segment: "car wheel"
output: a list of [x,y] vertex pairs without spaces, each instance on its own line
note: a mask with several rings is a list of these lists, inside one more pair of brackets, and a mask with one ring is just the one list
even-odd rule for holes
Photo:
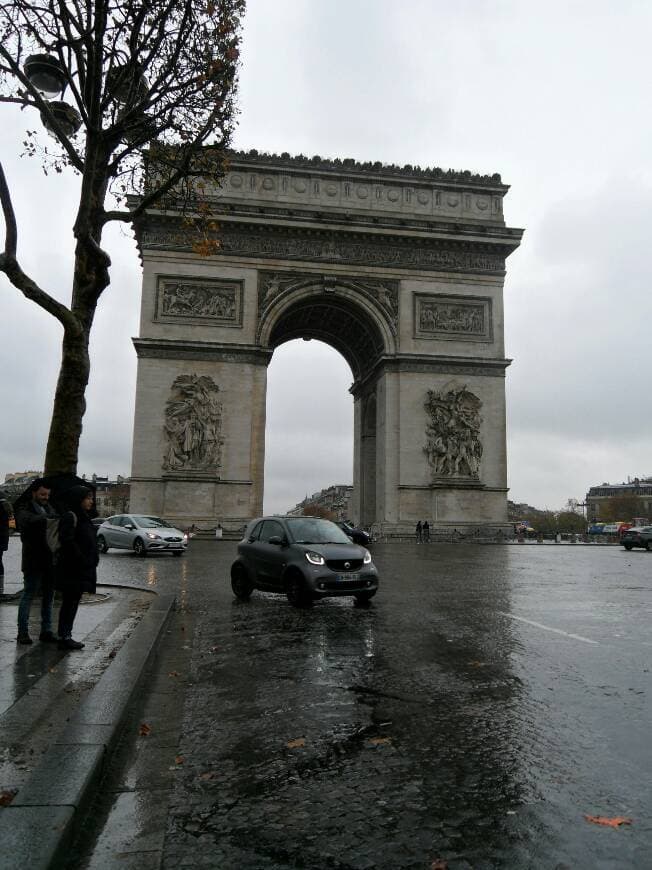
[[134,542],[133,547],[134,553],[138,556],[142,556],[142,557],[146,556],[147,552],[144,542],[141,538],[136,538]]
[[634,546],[630,543],[626,543],[623,545],[626,550],[631,551],[633,547]]
[[310,607],[313,602],[312,596],[306,588],[304,578],[298,573],[293,573],[287,578],[286,585],[286,592],[288,600],[293,606],[301,608]]
[[374,596],[376,594],[376,590],[372,590],[374,591],[357,593],[355,596],[355,600],[356,604],[361,606],[368,605],[370,601]]
[[99,535],[97,539],[98,548],[101,553],[106,553],[109,548],[103,535]]
[[253,590],[253,585],[247,574],[245,569],[242,565],[238,564],[232,568],[231,575],[231,585],[234,595],[241,600],[248,600]]
[[652,541],[648,540],[646,543],[645,547],[648,551],[652,550]]

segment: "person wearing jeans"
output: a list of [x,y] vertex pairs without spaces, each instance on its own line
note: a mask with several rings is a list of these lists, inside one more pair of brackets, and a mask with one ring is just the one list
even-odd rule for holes
[[18,610],[18,625],[17,644],[33,644],[29,632],[29,618],[32,601],[40,586],[42,596],[40,641],[44,643],[58,642],[58,638],[52,633],[53,579],[53,556],[46,539],[47,519],[57,517],[49,502],[50,489],[46,486],[43,479],[38,478],[32,483],[26,496],[16,503],[16,523],[21,535],[22,547],[22,569],[24,577],[24,587]]

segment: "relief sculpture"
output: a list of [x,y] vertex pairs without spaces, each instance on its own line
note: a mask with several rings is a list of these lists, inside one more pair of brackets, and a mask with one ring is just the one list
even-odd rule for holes
[[425,406],[428,417],[428,424],[426,429],[427,443],[424,449],[431,467],[433,480],[444,478],[453,478],[478,480],[483,450],[479,435],[482,418],[480,414],[482,403],[479,398],[469,391],[465,385],[461,387],[449,384],[440,391],[428,390]]
[[485,334],[484,309],[483,305],[463,305],[459,304],[422,301],[420,308],[419,329],[423,331],[464,333],[474,335],[481,335]]
[[161,297],[160,314],[164,316],[206,318],[215,318],[223,320],[236,320],[236,291],[235,287],[199,283],[177,282],[164,282]]
[[166,405],[164,428],[167,445],[162,467],[168,471],[187,471],[192,470],[215,471],[221,466],[221,457],[224,440],[222,436],[222,405],[218,398],[219,387],[210,377],[191,374],[178,376],[172,385],[171,396]]

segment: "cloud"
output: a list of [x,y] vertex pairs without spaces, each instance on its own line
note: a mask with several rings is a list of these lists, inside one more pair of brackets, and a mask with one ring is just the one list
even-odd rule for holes
[[[506,353],[515,360],[507,375],[510,497],[539,506],[560,507],[569,496],[581,497],[591,484],[652,472],[647,460],[652,413],[644,391],[649,362],[648,324],[652,321],[647,241],[652,233],[652,121],[649,117],[649,37],[652,8],[643,4],[614,4],[608,0],[527,4],[509,0],[463,0],[455,4],[417,0],[399,5],[389,0],[332,0],[328,3],[250,0],[246,18],[237,147],[498,172],[512,186],[505,202],[507,223],[527,228],[522,247],[508,259],[505,293]],[[281,510],[315,489],[351,479],[352,425],[351,375],[342,359],[329,349],[327,359],[317,343],[294,342],[277,350],[270,366],[265,499]],[[115,474],[129,472],[136,361],[130,338],[138,332],[140,267],[131,239],[112,232],[105,239],[113,260],[112,284],[99,305],[92,343],[93,363],[80,456],[81,471]],[[58,365],[61,330],[54,320],[26,301],[0,275],[1,473],[41,465]],[[3,105],[0,148],[18,213],[20,256],[25,269],[60,299],[69,299],[76,176],[44,176],[35,160],[18,160],[23,126],[35,122],[28,114]]]

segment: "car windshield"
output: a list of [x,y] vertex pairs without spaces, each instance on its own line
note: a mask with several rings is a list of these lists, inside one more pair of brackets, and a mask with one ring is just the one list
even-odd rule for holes
[[350,544],[351,542],[347,535],[333,522],[319,518],[302,517],[288,519],[287,524],[295,543],[316,544],[335,543]]
[[160,518],[151,516],[141,516],[135,515],[133,518],[137,525],[142,528],[168,528],[169,524],[164,520]]

